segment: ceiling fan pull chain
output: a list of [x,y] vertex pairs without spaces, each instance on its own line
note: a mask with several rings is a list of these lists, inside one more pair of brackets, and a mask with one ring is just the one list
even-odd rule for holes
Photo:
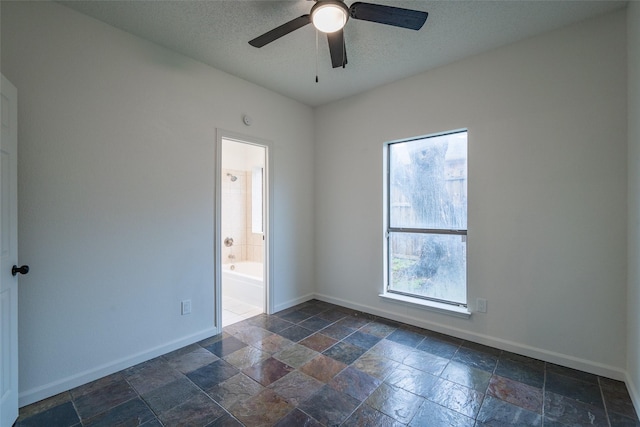
[[316,63],[316,76],[315,80],[317,84],[319,82],[318,75],[318,45],[319,47],[318,40],[318,32],[320,32],[316,29],[315,33],[316,33],[316,53],[315,57]]

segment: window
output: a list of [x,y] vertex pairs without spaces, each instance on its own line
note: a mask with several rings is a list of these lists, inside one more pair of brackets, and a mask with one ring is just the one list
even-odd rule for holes
[[466,274],[467,206],[467,130],[389,143],[387,147],[388,168],[386,197],[387,209],[387,246],[386,255],[387,285],[386,292],[466,307]]

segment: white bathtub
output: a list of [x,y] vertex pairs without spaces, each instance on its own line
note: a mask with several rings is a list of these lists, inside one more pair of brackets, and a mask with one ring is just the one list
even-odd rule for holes
[[230,297],[262,309],[264,305],[263,263],[245,261],[222,265],[222,296]]

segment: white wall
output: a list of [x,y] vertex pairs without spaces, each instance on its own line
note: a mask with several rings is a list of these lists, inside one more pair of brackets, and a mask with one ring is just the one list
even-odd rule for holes
[[[20,262],[31,266],[31,273],[20,280],[19,313],[21,406],[214,333],[213,265],[214,193],[216,127],[272,141],[274,161],[274,295],[276,307],[284,307],[312,294],[313,258],[313,111],[308,107],[164,49],[51,2],[2,2],[2,72],[19,90],[19,204]],[[180,300],[192,299],[193,314],[180,317]],[[255,121],[250,128],[242,125],[242,114],[250,114]]]
[[[623,378],[626,365],[626,224],[627,172],[625,11],[620,11],[474,57],[316,109],[315,177],[316,243],[316,287],[321,298],[503,348],[609,376]],[[378,298],[383,286],[383,145],[387,141],[462,128],[469,129],[468,280],[469,302],[481,297],[488,299],[488,312],[463,319],[400,305]]]
[[628,324],[627,343],[628,348],[627,359],[627,385],[634,399],[637,412],[640,413],[640,261],[640,115],[640,2],[629,2],[627,13],[628,75],[628,203],[629,210],[628,225],[628,295],[627,302]]

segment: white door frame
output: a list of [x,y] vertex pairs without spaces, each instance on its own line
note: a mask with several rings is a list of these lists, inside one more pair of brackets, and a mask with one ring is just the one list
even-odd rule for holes
[[222,139],[265,147],[265,170],[264,175],[265,183],[264,204],[265,202],[264,259],[265,302],[265,313],[270,314],[274,313],[273,264],[272,256],[273,252],[273,204],[272,199],[273,193],[273,145],[271,141],[217,128],[216,133],[215,168],[214,185],[215,189],[214,210],[215,215],[214,234],[214,269],[215,326],[220,334],[222,330],[222,307],[221,290],[222,280],[221,276],[222,262],[222,225],[221,221],[222,185],[221,175],[222,171]]
[[1,104],[0,111],[2,128],[0,137],[1,141],[2,162],[0,164],[0,186],[1,190],[0,217],[1,230],[0,235],[0,256],[1,260],[0,283],[0,427],[11,426],[18,416],[18,294],[18,276],[11,270],[18,263],[17,222],[18,218],[17,211],[17,89],[5,77],[1,75]]

